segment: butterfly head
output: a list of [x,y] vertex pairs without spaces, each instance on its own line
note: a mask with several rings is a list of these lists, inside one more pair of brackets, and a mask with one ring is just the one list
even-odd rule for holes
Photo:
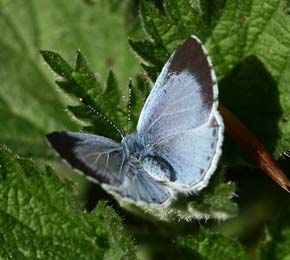
[[136,159],[141,159],[143,156],[145,149],[145,145],[144,138],[140,135],[133,133],[134,134],[125,135],[127,136],[123,137],[122,142],[121,142],[126,152],[127,156],[132,156],[138,158]]

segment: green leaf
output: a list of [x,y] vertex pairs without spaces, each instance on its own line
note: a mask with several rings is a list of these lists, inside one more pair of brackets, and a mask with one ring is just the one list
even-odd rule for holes
[[62,78],[61,81],[57,81],[58,86],[69,95],[72,95],[79,99],[83,105],[79,106],[68,106],[69,111],[73,114],[75,118],[85,122],[90,125],[82,128],[83,130],[101,135],[106,135],[106,136],[116,140],[120,139],[120,135],[119,130],[116,130],[118,124],[120,126],[125,113],[121,105],[121,99],[117,81],[112,71],[109,72],[107,83],[106,87],[103,87],[89,67],[83,55],[78,51],[77,53],[75,69],[74,69],[58,54],[46,51],[40,51],[44,59],[52,69],[58,73]]
[[214,3],[207,1],[197,1],[183,0],[179,1],[167,0],[164,1],[164,14],[159,12],[153,5],[143,0],[140,3],[140,15],[144,31],[147,33],[149,40],[137,41],[129,40],[129,43],[134,52],[140,57],[143,63],[154,65],[154,73],[152,73],[153,66],[148,72],[145,65],[145,69],[148,73],[151,79],[155,81],[157,73],[160,72],[164,64],[171,54],[176,48],[178,44],[193,33],[203,39],[204,39],[210,34],[211,30],[216,24],[222,12],[222,9],[224,5],[224,0],[215,1]]
[[210,232],[210,231],[202,229],[200,233],[191,236],[179,238],[177,241],[177,243],[180,248],[180,250],[187,254],[188,259],[200,259],[209,260],[214,259],[218,260],[229,259],[240,259],[238,260],[248,259],[245,251],[241,245],[237,240],[230,239],[223,236],[219,234]]
[[[150,91],[148,83],[146,83],[144,77],[141,81],[139,76],[137,79],[137,84],[133,84],[131,96],[131,101],[124,99],[120,92],[118,82],[113,72],[110,69],[105,87],[102,85],[91,71],[89,66],[80,51],[77,53],[75,69],[71,69],[71,66],[58,54],[42,51],[45,60],[54,71],[58,70],[58,75],[62,76],[61,80],[56,81],[59,87],[66,93],[74,96],[85,104],[78,106],[68,106],[68,110],[72,113],[74,117],[82,122],[84,131],[106,136],[116,140],[120,140],[120,133],[114,128],[119,127],[128,130],[128,133],[134,132],[136,127],[141,110]],[[131,120],[130,129],[127,129],[128,105],[130,101],[131,108]],[[60,68],[70,68],[65,74]]]
[[122,126],[121,119],[121,118],[124,113],[123,109],[120,104],[121,100],[119,88],[117,80],[113,72],[114,71],[109,71],[109,75],[108,76],[105,90],[103,94],[96,97],[96,102],[102,109],[102,111],[109,111],[106,113],[110,113],[109,116],[112,120],[114,122],[117,124]]
[[[75,0],[68,3],[64,0],[49,0],[37,1],[29,0],[24,3],[20,0],[11,1],[5,0],[0,0],[0,24],[2,36],[0,40],[0,62],[1,66],[0,77],[1,84],[0,91],[0,103],[5,105],[0,107],[0,115],[1,119],[0,130],[1,142],[12,148],[20,154],[41,158],[51,158],[52,154],[46,144],[44,136],[49,132],[56,130],[63,130],[78,131],[78,127],[64,111],[66,104],[72,101],[63,96],[60,96],[53,82],[53,77],[47,70],[39,54],[39,49],[53,50],[54,53],[61,53],[68,61],[72,61],[75,50],[80,49],[91,65],[94,71],[99,71],[99,79],[105,79],[109,67],[115,70],[124,92],[129,76],[137,74],[139,68],[137,62],[128,49],[125,27],[127,12],[125,3],[119,3],[117,8],[113,10],[110,1],[104,0],[99,1],[93,6],[89,5],[84,1]],[[71,68],[60,62],[59,72],[67,73]]]
[[[101,93],[101,86],[95,75],[89,67],[84,57],[80,51],[79,49],[77,53],[75,68],[75,73],[71,72],[72,80],[68,77],[64,77],[66,80],[74,82],[87,92],[87,96],[90,98],[95,98],[93,97]],[[72,92],[73,94],[73,89]]]
[[36,167],[32,161],[26,160],[13,156],[10,151],[1,146],[0,151],[0,240],[1,244],[0,251],[0,257],[5,259],[9,258],[16,259],[84,259],[135,259],[135,247],[130,236],[123,227],[121,220],[112,209],[103,202],[99,203],[94,211],[90,213],[79,210],[74,201],[73,188],[70,182],[60,181],[54,171],[48,166],[44,172]]
[[[110,100],[110,102],[113,106],[114,105],[118,106],[120,102],[120,96],[118,83],[113,71],[110,70],[109,73],[107,81],[107,85],[106,90],[104,96],[103,95],[104,100]],[[103,106],[109,107],[108,102],[103,101],[104,105]]]
[[49,64],[52,70],[60,76],[66,78],[70,78],[73,70],[72,69],[68,63],[58,54],[52,51],[47,51],[41,50],[40,52],[45,61]]

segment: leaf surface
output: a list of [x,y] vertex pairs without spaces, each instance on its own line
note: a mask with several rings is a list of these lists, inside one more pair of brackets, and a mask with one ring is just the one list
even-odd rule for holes
[[112,209],[103,202],[99,203],[94,211],[90,213],[80,210],[75,200],[72,183],[60,181],[55,172],[49,166],[43,171],[36,167],[32,161],[13,156],[6,148],[0,147],[0,239],[1,243],[0,256],[4,258],[21,259],[74,259],[78,258],[87,259],[135,259],[135,247],[130,236],[124,228],[121,220]]

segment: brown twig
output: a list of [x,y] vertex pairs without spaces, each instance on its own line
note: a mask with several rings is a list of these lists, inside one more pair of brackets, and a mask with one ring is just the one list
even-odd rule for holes
[[290,193],[290,183],[288,179],[273,157],[269,154],[265,148],[255,136],[234,116],[231,112],[221,105],[219,105],[219,110],[223,118],[226,132],[241,148],[248,156],[256,162],[259,168],[269,176],[280,186]]

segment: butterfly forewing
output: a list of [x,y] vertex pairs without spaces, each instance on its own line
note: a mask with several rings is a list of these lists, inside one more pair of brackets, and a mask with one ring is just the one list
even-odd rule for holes
[[92,181],[100,183],[107,191],[137,204],[166,204],[172,196],[168,188],[164,187],[158,183],[144,171],[142,165],[137,161],[126,156],[122,145],[108,138],[100,136],[88,134],[68,132],[54,132],[46,136],[48,140],[61,157],[67,161],[71,166],[79,170]]
[[184,42],[173,54],[165,65],[154,86],[143,108],[138,122],[137,133],[150,135],[155,139],[159,139],[175,133],[197,127],[207,122],[213,109],[213,104],[216,103],[215,108],[216,110],[217,87],[215,84],[215,79],[212,74],[211,64],[202,46],[196,38],[191,37]]

